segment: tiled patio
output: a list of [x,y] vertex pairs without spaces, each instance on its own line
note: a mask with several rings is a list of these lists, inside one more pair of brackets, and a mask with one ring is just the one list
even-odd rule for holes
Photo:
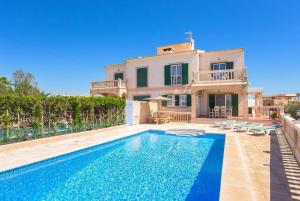
[[232,201],[237,200],[239,201],[256,200],[262,201],[269,200],[283,201],[288,200],[300,200],[300,169],[291,153],[283,135],[279,133],[270,137],[266,136],[254,136],[211,128],[206,124],[172,124],[162,125],[145,125],[123,126],[81,133],[65,135],[42,139],[7,145],[0,146],[0,156],[1,160],[0,167],[0,171],[37,161],[62,154],[127,136],[149,129],[170,129],[172,128],[203,129],[208,132],[221,133],[225,133],[226,137],[222,177],[220,200]]

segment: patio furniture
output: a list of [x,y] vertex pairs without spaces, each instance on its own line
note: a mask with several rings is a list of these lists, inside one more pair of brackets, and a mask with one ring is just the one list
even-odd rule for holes
[[209,125],[212,127],[220,127],[231,124],[236,122],[236,120],[228,120],[220,122],[215,122]]
[[153,114],[152,119],[154,123],[159,124],[159,114],[160,113],[156,112],[154,113]]
[[246,124],[248,122],[242,121],[237,121],[223,126],[220,128],[225,129],[232,129],[236,127],[237,126],[241,126]]
[[226,108],[227,117],[232,117],[232,107],[228,107],[230,108]]
[[278,127],[277,125],[272,125],[268,126],[258,126],[250,129],[247,133],[250,134],[265,134],[266,136],[270,135],[271,132],[275,132]]
[[236,127],[232,128],[233,131],[240,132],[247,132],[249,129],[254,128],[259,126],[263,126],[263,124],[261,123],[252,123],[248,124],[235,126]]
[[214,109],[209,108],[209,118],[214,118],[215,117],[214,114]]
[[154,123],[158,124],[161,123],[169,123],[171,121],[172,117],[163,113],[158,112],[154,112],[156,113],[153,113],[153,117],[152,118]]
[[169,123],[171,121],[172,117],[163,113],[159,113],[159,121],[162,123]]
[[219,118],[220,116],[220,107],[219,106],[215,106],[214,109],[214,114],[215,118]]
[[227,113],[226,106],[221,106],[221,110],[220,113],[221,111],[220,115],[222,118],[226,118],[227,117]]

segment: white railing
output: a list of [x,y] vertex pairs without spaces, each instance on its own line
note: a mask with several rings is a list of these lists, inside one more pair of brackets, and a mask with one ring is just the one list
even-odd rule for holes
[[280,123],[281,123],[283,127],[283,131],[286,138],[297,161],[300,165],[300,121],[297,121],[288,115],[282,113],[279,117]]
[[126,88],[126,81],[124,80],[113,80],[111,81],[103,81],[95,82],[91,82],[90,88],[93,89],[103,89],[120,88]]
[[234,70],[236,69],[231,69],[229,70],[215,70],[205,71],[193,72],[193,81],[197,83],[197,82],[208,81],[225,81],[229,80],[234,81],[247,81],[247,74],[246,69],[242,69]]
[[174,122],[190,122],[191,120],[191,112],[181,112],[165,111],[160,111],[156,113],[160,116],[167,117],[171,117],[171,121]]

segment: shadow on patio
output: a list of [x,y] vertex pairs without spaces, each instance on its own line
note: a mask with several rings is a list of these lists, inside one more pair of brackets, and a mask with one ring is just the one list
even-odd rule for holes
[[270,158],[270,181],[270,194],[271,201],[283,201],[296,200],[300,200],[300,168],[290,148],[282,131],[276,134],[271,136],[270,151],[271,149]]

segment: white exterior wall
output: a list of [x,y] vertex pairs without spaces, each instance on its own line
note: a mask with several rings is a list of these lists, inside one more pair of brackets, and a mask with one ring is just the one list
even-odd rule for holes
[[[133,96],[140,95],[149,95],[153,97],[166,94],[192,94],[192,89],[191,85],[193,78],[193,72],[204,71],[209,71],[211,63],[226,62],[234,62],[234,69],[244,69],[244,49],[233,49],[233,50],[209,52],[192,51],[188,52],[141,58],[127,60],[124,64],[108,66],[106,69],[106,80],[114,80],[114,73],[119,72],[124,72],[124,78],[127,82],[127,99],[133,99]],[[202,115],[208,115],[208,93],[234,93],[239,95],[239,116],[242,116],[248,113],[247,109],[248,107],[247,86],[245,87],[234,84],[230,86],[219,86],[199,88],[199,90],[203,90],[203,94],[201,96],[197,96],[196,100],[197,104],[196,110],[197,116]],[[178,63],[188,63],[189,84],[176,86],[165,86],[164,81],[164,66]],[[148,87],[137,88],[137,68],[148,67]],[[190,111],[192,107],[174,107],[162,108],[161,106],[160,110],[185,111]]]
[[199,56],[200,58],[199,63],[200,71],[206,71],[210,70],[210,67],[211,63],[231,62],[234,62],[234,69],[240,69],[244,68],[244,53],[243,49],[239,49],[232,52],[229,51],[229,52],[224,51],[214,52],[200,53]]
[[123,73],[124,80],[125,78],[126,80],[125,64],[121,64],[119,65],[107,66],[105,70],[106,72],[106,79],[107,81],[112,80],[114,80],[114,74],[117,73]]
[[148,69],[148,87],[144,87],[146,88],[165,87],[164,80],[164,66],[169,64],[184,63],[188,63],[189,83],[191,83],[192,79],[192,72],[196,71],[198,66],[199,60],[199,59],[196,53],[189,53],[185,54],[177,54],[171,55],[173,54],[156,57],[154,57],[149,59],[133,60],[129,60],[126,64],[126,72],[128,84],[127,86],[129,90],[131,89],[138,88],[136,87],[137,81],[137,68],[142,67],[147,67]]

